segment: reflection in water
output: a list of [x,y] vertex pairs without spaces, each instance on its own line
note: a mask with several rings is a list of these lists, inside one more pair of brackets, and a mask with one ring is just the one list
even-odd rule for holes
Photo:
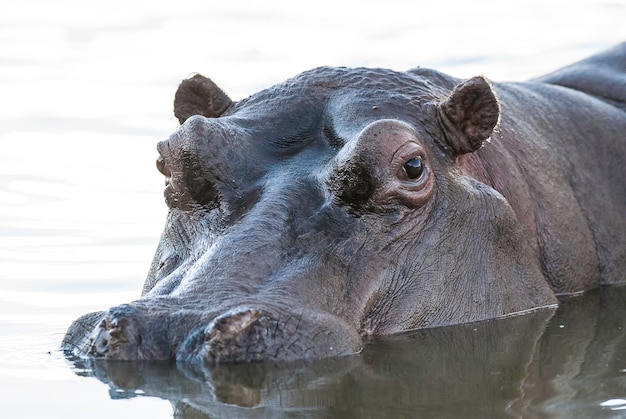
[[422,330],[372,341],[359,356],[285,365],[266,363],[234,365],[211,368],[196,365],[87,361],[74,361],[77,374],[96,377],[109,385],[111,398],[116,399],[140,396],[158,397],[170,400],[177,418],[282,416],[286,414],[322,417],[334,416],[353,417],[533,417],[541,416],[594,417],[604,414],[617,413],[626,406],[626,294],[626,286],[614,286],[564,301],[557,310],[542,310],[527,315],[466,325]]

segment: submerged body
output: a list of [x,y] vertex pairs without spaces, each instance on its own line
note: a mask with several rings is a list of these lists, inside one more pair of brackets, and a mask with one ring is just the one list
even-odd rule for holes
[[377,69],[317,68],[238,102],[232,102],[213,82],[198,75],[180,84],[174,107],[182,127],[159,146],[158,168],[166,177],[165,199],[171,211],[140,300],[79,318],[69,329],[62,346],[77,355],[113,359],[172,359],[195,362],[218,362],[317,358],[357,353],[367,336],[502,317],[556,304],[556,295],[582,292],[598,285],[625,282],[626,257],[626,43],[533,82],[492,84],[481,76],[463,81],[432,70],[418,69],[405,72]]

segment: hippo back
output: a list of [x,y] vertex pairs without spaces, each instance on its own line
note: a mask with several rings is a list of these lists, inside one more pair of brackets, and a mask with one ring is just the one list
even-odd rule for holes
[[626,111],[626,42],[605,52],[588,58],[533,80],[540,82],[563,86],[583,92],[596,97],[621,109]]

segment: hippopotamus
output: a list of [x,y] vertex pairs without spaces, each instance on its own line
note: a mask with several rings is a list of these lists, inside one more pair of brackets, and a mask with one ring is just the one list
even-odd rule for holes
[[558,305],[559,296],[581,293],[598,286],[625,282],[626,264],[626,43],[544,76],[525,82],[496,83],[481,75],[465,80],[420,67],[403,72],[376,68],[317,68],[235,102],[211,80],[197,74],[181,83],[174,97],[174,112],[182,126],[158,146],[157,168],[165,178],[166,224],[139,300],[82,316],[71,325],[61,346],[74,356],[123,360],[170,360],[211,365],[233,362],[304,360],[358,354],[370,337],[512,316]]

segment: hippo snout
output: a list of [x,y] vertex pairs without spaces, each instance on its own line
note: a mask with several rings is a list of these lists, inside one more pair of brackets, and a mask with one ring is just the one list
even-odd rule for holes
[[195,328],[177,353],[178,360],[216,364],[230,362],[249,362],[269,360],[289,361],[301,359],[348,355],[359,352],[361,348],[361,340],[357,333],[341,320],[333,316],[306,312],[294,314],[275,312],[256,308],[241,307],[229,310],[212,320],[207,326]]
[[[188,313],[184,316],[172,314],[167,318],[146,313],[130,304],[125,304],[90,318],[91,326],[77,320],[77,328],[93,327],[93,331],[88,339],[82,342],[65,342],[75,355],[96,358],[123,360],[175,360],[184,362],[214,364],[273,360],[280,361],[348,355],[360,352],[362,342],[358,333],[334,315],[311,312],[287,313],[281,310],[249,307],[235,307],[215,316],[204,313]],[[185,328],[187,324],[188,331],[181,333]]]
[[137,360],[141,359],[164,360],[171,358],[170,345],[165,334],[165,330],[156,329],[151,325],[159,322],[153,318],[147,317],[137,310],[131,304],[125,304],[113,308],[103,315],[95,325],[91,336],[84,346],[83,351],[90,357],[123,360]]
[[260,310],[251,308],[243,308],[229,311],[215,318],[206,326],[196,328],[184,342],[179,353],[179,358],[191,361],[200,361],[204,359],[211,363],[251,361],[257,361],[273,357],[277,357],[277,353],[271,354],[267,350],[272,347],[276,341],[283,340],[284,336],[278,321],[269,314]]

